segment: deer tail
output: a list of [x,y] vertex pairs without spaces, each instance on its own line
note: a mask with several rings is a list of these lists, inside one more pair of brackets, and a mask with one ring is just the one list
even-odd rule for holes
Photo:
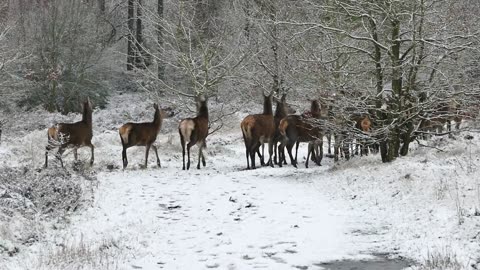
[[195,127],[195,124],[193,120],[189,119],[185,119],[180,122],[179,129],[181,135],[184,139],[184,140],[187,145],[190,141],[191,135]]
[[251,126],[247,124],[249,123],[244,123],[242,122],[241,126],[242,132],[244,136],[245,140],[251,140],[252,137]]
[[288,127],[288,121],[286,119],[282,119],[279,124],[279,130],[280,134],[284,137],[286,137],[286,131]]
[[49,141],[54,140],[58,140],[58,128],[57,126],[53,126],[49,128],[48,127],[47,133],[47,137]]
[[119,132],[122,142],[122,144],[128,144],[129,142],[129,135],[132,128],[132,125],[125,124],[119,128]]

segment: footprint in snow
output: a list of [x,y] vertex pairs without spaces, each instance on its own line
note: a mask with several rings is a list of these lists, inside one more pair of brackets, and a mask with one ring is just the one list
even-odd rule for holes
[[218,263],[214,263],[212,264],[206,264],[206,267],[209,268],[218,268],[220,265]]

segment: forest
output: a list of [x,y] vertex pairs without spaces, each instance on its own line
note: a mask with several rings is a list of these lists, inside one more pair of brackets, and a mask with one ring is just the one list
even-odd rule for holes
[[[159,265],[166,269],[250,269],[262,266],[269,269],[355,269],[364,255],[384,263],[402,262],[382,269],[478,269],[480,265],[480,219],[480,146],[480,19],[480,0],[79,0],[0,0],[0,269],[68,269],[155,269]],[[157,220],[142,221],[134,209],[138,207],[155,217],[163,214],[162,225],[171,226],[189,216],[188,230],[164,235],[174,246],[156,243],[153,225]],[[248,221],[243,227],[259,233],[257,238],[238,235],[232,222]],[[217,233],[215,242],[199,232],[190,236],[197,241],[184,240],[180,234],[190,235],[199,223],[205,231]],[[285,208],[295,216],[293,225],[287,214],[273,214],[273,203],[285,199]],[[203,243],[218,254],[212,257],[186,248]],[[112,222],[123,222],[138,238],[125,236]],[[189,210],[202,211],[204,199],[213,200],[207,214],[192,214]],[[322,240],[338,247],[315,255],[310,251],[323,248]],[[109,194],[123,203],[125,218],[108,198]],[[315,227],[298,225],[305,216],[312,216]],[[99,219],[98,231],[89,232],[90,218]],[[144,198],[150,196],[147,186],[160,196],[154,202]],[[221,201],[234,207],[224,214]],[[316,236],[302,244],[303,234]],[[234,243],[230,255],[223,243]],[[175,261],[179,257],[191,255],[189,261]],[[284,234],[289,240],[276,238],[273,233]],[[336,267],[327,268],[331,262],[343,262]],[[268,222],[279,226],[269,232]],[[378,269],[372,264],[359,269]],[[249,255],[245,246],[255,246]]]

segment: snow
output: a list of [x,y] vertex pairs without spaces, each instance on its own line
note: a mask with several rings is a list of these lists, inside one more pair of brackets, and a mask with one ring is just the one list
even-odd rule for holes
[[[174,126],[178,119],[166,119],[166,128],[157,142],[162,168],[156,168],[154,154],[150,156],[148,169],[139,169],[144,157],[144,147],[128,149],[129,166],[125,171],[121,170],[121,147],[114,127],[123,121],[107,115],[114,109],[96,114],[107,122],[96,128],[93,142],[96,147],[96,159],[92,170],[97,171],[98,184],[92,205],[73,213],[62,227],[48,230],[45,238],[29,246],[24,246],[19,254],[1,259],[7,269],[75,269],[83,265],[84,269],[204,269],[208,268],[229,269],[322,269],[319,263],[337,260],[373,259],[375,255],[382,254],[397,258],[401,256],[422,264],[432,252],[453,256],[465,270],[471,265],[478,263],[480,251],[480,218],[476,213],[479,208],[479,195],[480,173],[477,167],[480,159],[479,139],[476,133],[472,142],[463,138],[465,134],[457,135],[456,139],[436,138],[429,143],[446,151],[413,146],[411,155],[399,158],[390,164],[382,164],[378,155],[359,157],[334,164],[332,159],[324,158],[322,167],[303,168],[306,146],[302,146],[299,155],[300,166],[297,170],[289,165],[282,168],[263,167],[256,170],[247,171],[243,143],[238,125],[239,119],[233,119],[230,127],[209,137],[206,155],[207,167],[196,170],[197,154],[196,147],[192,152],[192,170],[181,171],[181,148]],[[44,129],[25,133],[20,142],[39,142],[29,147],[13,141],[0,144],[0,153],[9,157],[1,162],[2,166],[18,166],[23,163],[34,163],[37,168],[42,165]],[[89,263],[74,260],[61,267],[49,260],[58,249],[83,242],[91,251],[100,250],[113,264]],[[89,149],[78,151],[82,160],[89,160]],[[64,162],[71,167],[72,154],[67,155]],[[31,159],[14,158],[30,152]],[[108,165],[113,165],[113,170],[106,169]],[[107,245],[110,251],[102,250]]]

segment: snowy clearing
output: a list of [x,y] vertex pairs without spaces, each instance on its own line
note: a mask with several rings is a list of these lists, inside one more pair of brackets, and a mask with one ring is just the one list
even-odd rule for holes
[[[326,158],[322,167],[303,168],[303,161],[298,170],[289,166],[282,168],[262,168],[252,171],[245,171],[244,150],[239,132],[217,134],[210,139],[207,154],[207,167],[201,170],[182,171],[180,149],[174,134],[160,139],[162,168],[156,168],[153,157],[149,161],[149,169],[138,169],[143,159],[144,147],[129,149],[130,167],[125,171],[116,169],[110,173],[105,167],[112,162],[120,168],[120,145],[115,145],[116,133],[108,132],[96,137],[112,144],[107,147],[97,141],[98,160],[93,169],[99,170],[95,199],[90,208],[72,215],[63,229],[49,231],[45,240],[35,243],[16,256],[6,259],[7,269],[65,269],[82,266],[87,269],[201,269],[208,268],[231,269],[252,269],[256,268],[277,269],[331,269],[321,263],[337,260],[373,259],[375,254],[385,254],[391,257],[403,256],[422,264],[432,254],[445,254],[454,257],[465,269],[478,261],[480,217],[475,214],[478,209],[478,170],[473,164],[480,158],[480,151],[472,142],[464,140],[436,140],[449,150],[444,153],[429,149],[417,149],[412,156],[399,159],[391,164],[382,164],[376,155],[358,158],[335,165],[331,159]],[[70,245],[73,249],[77,245],[100,250],[107,245],[108,253],[95,255],[90,265],[80,259],[67,262],[57,261],[48,257],[63,254],[56,249]],[[90,157],[86,149],[81,157],[86,160]],[[303,159],[306,153],[300,151],[299,160]],[[195,153],[193,159],[194,165],[197,160]],[[71,154],[66,163],[71,163]]]

